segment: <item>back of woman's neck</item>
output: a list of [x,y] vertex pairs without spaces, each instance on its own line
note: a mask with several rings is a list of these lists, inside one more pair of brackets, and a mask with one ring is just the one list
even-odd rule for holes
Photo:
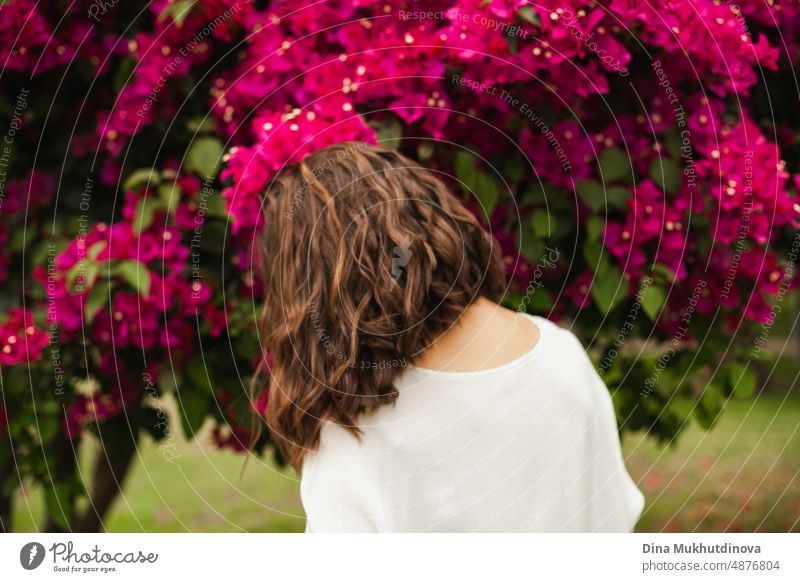
[[532,349],[539,340],[539,330],[534,323],[520,314],[505,308],[481,296],[469,306],[455,324],[432,343],[414,362],[417,367],[435,370],[461,372],[478,371],[498,367],[517,359]]

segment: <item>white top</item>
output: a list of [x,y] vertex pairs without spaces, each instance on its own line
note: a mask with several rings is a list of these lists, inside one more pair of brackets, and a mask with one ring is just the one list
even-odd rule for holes
[[625,469],[610,395],[580,343],[572,333],[543,318],[530,316],[541,332],[534,349],[501,367],[474,372],[442,372],[408,366],[397,385],[399,395],[395,405],[385,405],[359,422],[363,435],[360,441],[342,427],[328,422],[323,426],[319,450],[304,457],[300,495],[308,518],[306,532],[350,531],[371,532],[631,532],[643,508],[644,498]]

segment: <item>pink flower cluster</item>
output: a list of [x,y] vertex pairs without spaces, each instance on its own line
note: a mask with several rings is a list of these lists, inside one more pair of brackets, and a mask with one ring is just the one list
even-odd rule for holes
[[66,6],[29,0],[16,0],[5,3],[0,11],[0,61],[6,71],[39,75],[55,68],[67,65],[77,59],[88,63],[97,75],[103,73],[109,65],[109,55],[115,54],[120,40],[116,35],[103,33],[102,28],[94,26],[87,13],[94,0],[78,0]]
[[[676,161],[685,173],[694,175],[693,181],[684,180],[675,195],[666,194],[651,180],[643,180],[633,190],[629,211],[623,223],[608,221],[604,237],[605,245],[629,276],[631,294],[634,290],[650,257],[675,273],[680,290],[674,293],[674,313],[678,312],[701,275],[708,283],[706,307],[710,310],[720,303],[727,308],[743,307],[747,317],[762,323],[769,316],[765,298],[777,292],[776,282],[784,278],[774,254],[763,249],[783,228],[795,232],[800,225],[800,198],[789,190],[789,174],[777,148],[743,112],[741,121],[731,122],[719,119],[721,103],[700,102],[689,116],[687,126],[695,159],[681,156]],[[707,265],[690,264],[697,260],[699,240],[708,235],[719,244],[712,247]],[[749,293],[741,294],[735,285],[724,282],[732,276],[737,280],[756,282]],[[707,215],[710,231],[690,230],[691,221]],[[709,316],[702,302],[697,312]],[[642,157],[649,165],[655,158],[650,155]],[[692,276],[692,270],[703,269]]]
[[368,127],[360,116],[352,112],[352,103],[342,99],[330,109],[320,106],[304,112],[297,108],[282,114],[267,114],[256,118],[252,127],[259,145],[235,147],[230,151],[227,168],[222,172],[222,179],[232,178],[234,184],[224,190],[229,212],[234,217],[233,232],[245,232],[254,235],[260,227],[262,218],[260,197],[271,176],[284,165],[298,161],[312,151],[345,140],[375,141],[374,131]]
[[[123,220],[112,225],[96,224],[85,236],[74,239],[56,259],[55,280],[48,280],[46,271],[39,269],[36,274],[47,290],[54,317],[60,324],[61,341],[75,340],[82,331],[88,308],[88,299],[99,282],[109,275],[113,286],[109,304],[98,310],[91,323],[89,333],[95,344],[120,349],[129,347],[170,352],[172,358],[185,358],[191,355],[196,316],[202,318],[210,336],[217,337],[224,327],[225,314],[211,300],[213,293],[211,285],[205,280],[187,277],[190,249],[181,241],[182,227],[196,226],[197,207],[194,201],[200,182],[192,176],[177,181],[181,199],[177,206],[174,221],[163,208],[153,212],[152,223],[136,234],[137,207],[158,194],[147,189],[127,192],[122,212]],[[121,263],[138,264],[141,268],[142,283],[149,281],[146,292],[136,288],[116,269]],[[100,266],[95,278],[86,277],[93,265]],[[71,281],[69,275],[73,269],[78,269],[78,276]]]
[[0,325],[0,365],[8,366],[18,364],[29,364],[34,361],[39,360],[44,349],[49,343],[49,335],[34,324],[32,312],[26,309],[14,308],[9,311],[4,320]]
[[233,31],[250,19],[253,11],[252,3],[235,0],[216,0],[201,3],[191,7],[182,6],[170,13],[164,12],[173,3],[164,1],[150,3],[150,8],[156,18],[153,31],[141,31],[126,41],[121,38],[115,48],[117,54],[128,56],[136,61],[137,65],[129,81],[120,92],[112,110],[99,113],[97,121],[97,133],[110,154],[118,156],[127,141],[158,118],[172,118],[180,102],[175,91],[169,88],[179,79],[207,61],[212,54],[214,40],[229,40]]
[[[232,405],[232,399],[230,395],[224,392],[218,395],[218,403],[224,410],[228,423],[224,426],[215,426],[212,432],[212,437],[217,447],[222,448],[229,448],[237,452],[243,452],[250,446],[253,435],[252,430],[237,420],[238,416],[237,412]],[[253,413],[261,417],[265,416],[269,395],[269,391],[261,391],[257,397],[250,404]]]
[[[680,298],[693,282],[694,260],[705,232],[691,227],[691,216],[708,216],[713,240],[729,246],[739,238],[742,208],[749,207],[748,244],[765,245],[782,228],[798,228],[797,197],[787,189],[789,178],[777,149],[742,112],[740,120],[721,120],[727,95],[745,96],[758,77],[758,70],[776,68],[778,52],[763,35],[753,38],[737,6],[702,0],[682,0],[664,6],[615,0],[606,7],[582,1],[542,1],[526,14],[519,9],[526,3],[425,2],[413,14],[397,3],[331,3],[311,9],[299,2],[284,3],[279,11],[261,14],[240,64],[215,80],[212,90],[214,110],[221,128],[239,144],[231,150],[223,177],[233,180],[225,192],[236,229],[253,233],[260,226],[260,193],[278,168],[334,141],[375,139],[363,119],[380,126],[389,111],[401,121],[404,135],[450,138],[491,156],[510,149],[502,132],[516,133],[518,145],[534,164],[537,175],[549,184],[570,189],[577,180],[602,179],[594,165],[605,149],[616,148],[628,154],[637,178],[636,185],[615,184],[629,190],[628,211],[622,220],[609,216],[603,235],[604,245],[626,275],[631,295],[649,264],[660,264],[675,274]],[[633,35],[653,48],[649,54],[664,76],[657,79],[649,66],[630,78],[647,100],[645,115],[592,108],[583,108],[586,100],[609,92],[611,79],[632,64]],[[669,194],[647,174],[662,157],[682,171],[678,191]],[[522,282],[534,267],[516,253],[514,238],[498,235],[511,275]],[[592,272],[586,270],[566,290],[578,307],[587,306]],[[676,115],[687,115],[686,146],[678,153],[667,153],[667,136],[676,129]],[[573,104],[577,109],[548,126],[539,111],[564,109],[564,104]],[[722,263],[705,277],[724,279],[730,266]],[[745,182],[755,183],[752,206],[744,203]],[[507,209],[499,205],[492,225],[507,223]],[[668,92],[688,85],[699,91],[680,93],[678,105]],[[445,65],[465,80],[477,83],[457,83],[445,73]],[[242,129],[242,120],[255,108],[255,121]],[[508,38],[488,31],[502,27],[515,33]],[[497,139],[474,139],[496,131]],[[510,98],[498,97],[497,86]],[[768,286],[755,291],[770,294]]]
[[63,424],[64,433],[72,440],[81,436],[86,425],[92,423],[100,422],[116,416],[123,412],[127,406],[134,406],[138,404],[136,400],[140,397],[140,390],[136,387],[124,365],[111,351],[103,353],[100,361],[99,370],[102,377],[107,378],[112,387],[110,391],[103,392],[97,391],[77,393],[68,406]]
[[612,10],[625,17],[630,26],[637,24],[642,27],[639,35],[642,41],[658,47],[666,52],[679,55],[685,53],[688,58],[673,58],[668,61],[670,65],[669,76],[674,79],[684,79],[724,97],[730,93],[747,95],[749,89],[758,79],[758,67],[774,70],[779,53],[777,48],[771,47],[764,36],[754,39],[740,14],[738,6],[724,2],[714,2],[703,0],[686,0],[670,2],[663,5],[640,1],[633,10],[629,9],[627,0],[615,0],[612,4]]

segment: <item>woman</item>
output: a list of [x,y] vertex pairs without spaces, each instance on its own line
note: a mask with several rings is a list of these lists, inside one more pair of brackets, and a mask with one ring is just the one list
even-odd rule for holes
[[265,227],[260,240],[265,286],[265,348],[272,354],[267,423],[284,457],[302,473],[301,494],[309,531],[631,531],[643,507],[643,498],[624,468],[610,396],[575,335],[546,320],[499,307],[505,287],[499,252],[490,236],[436,176],[393,150],[345,142],[322,150],[280,172],[265,195]]

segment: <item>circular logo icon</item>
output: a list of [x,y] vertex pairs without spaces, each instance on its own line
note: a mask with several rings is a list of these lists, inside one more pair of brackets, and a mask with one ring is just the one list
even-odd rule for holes
[[27,570],[33,570],[40,566],[45,557],[45,549],[43,545],[37,542],[30,542],[23,546],[20,552],[20,562],[23,568]]

